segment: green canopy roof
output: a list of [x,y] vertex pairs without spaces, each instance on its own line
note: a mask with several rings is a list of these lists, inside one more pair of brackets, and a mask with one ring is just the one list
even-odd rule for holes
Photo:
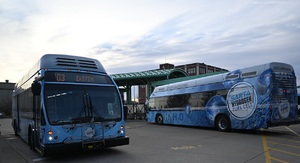
[[138,72],[132,72],[128,73],[116,74],[111,75],[111,76],[117,84],[118,86],[135,85],[145,85],[150,82],[163,80],[176,78],[189,76],[188,75],[186,72],[181,69],[166,69],[164,70],[153,70]]

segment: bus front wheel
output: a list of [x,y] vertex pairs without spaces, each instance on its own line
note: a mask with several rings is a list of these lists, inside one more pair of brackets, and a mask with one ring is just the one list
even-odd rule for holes
[[230,130],[231,126],[230,125],[230,121],[227,116],[223,115],[221,115],[217,117],[216,120],[216,124],[215,122],[216,128],[220,131],[225,132]]
[[34,133],[31,128],[32,127],[29,127],[28,132],[28,143],[30,147],[30,149],[34,151],[35,153],[36,149],[35,151],[34,138]]
[[15,136],[19,136],[18,131],[16,120],[14,120],[13,127],[14,132]]
[[161,114],[158,114],[156,117],[156,123],[162,125],[163,123],[163,118]]

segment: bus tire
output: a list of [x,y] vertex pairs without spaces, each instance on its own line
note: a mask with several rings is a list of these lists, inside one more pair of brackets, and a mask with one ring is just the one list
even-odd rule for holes
[[48,153],[46,153],[44,148],[42,146],[40,151],[39,151],[41,156],[44,157],[48,156]]
[[30,149],[34,151],[35,153],[36,149],[35,151],[34,138],[34,134],[31,128],[32,127],[29,127],[28,132],[28,143],[30,147]]
[[228,117],[224,115],[221,115],[217,117],[216,120],[215,125],[218,130],[224,132],[230,131],[231,127],[229,118]]
[[163,123],[163,116],[160,114],[159,113],[156,117],[156,123],[162,125]]
[[14,135],[17,136],[19,136],[17,129],[17,125],[16,120],[14,120],[13,127],[14,131]]

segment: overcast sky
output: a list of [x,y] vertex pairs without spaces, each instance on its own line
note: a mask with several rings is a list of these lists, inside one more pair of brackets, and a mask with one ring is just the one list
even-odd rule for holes
[[13,82],[17,82],[37,61],[44,54],[68,54],[96,58],[103,64],[109,74],[143,71],[159,68],[159,64],[167,62],[177,65],[199,62],[231,70],[274,61],[289,63],[294,67],[300,86],[300,0],[294,0],[166,0],[0,0],[0,83],[7,79]]

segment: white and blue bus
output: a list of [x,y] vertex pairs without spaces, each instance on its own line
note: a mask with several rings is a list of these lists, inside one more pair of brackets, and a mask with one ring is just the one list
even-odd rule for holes
[[231,129],[252,129],[267,128],[272,126],[287,125],[299,123],[297,112],[297,94],[296,77],[292,66],[284,63],[273,62],[266,64],[260,65],[220,74],[161,86],[156,87],[150,97],[147,109],[148,110],[147,117],[148,122],[162,124],[169,124],[208,127],[215,127],[221,131],[228,131]]
[[110,76],[106,72],[101,63],[97,60],[83,57],[57,54],[45,54],[34,66],[16,85],[13,93],[12,124],[15,134],[18,135],[28,143],[32,149],[43,155],[68,149],[75,150],[75,149],[86,150],[125,145],[129,144],[129,137],[126,136],[123,106],[120,94],[117,86]]

